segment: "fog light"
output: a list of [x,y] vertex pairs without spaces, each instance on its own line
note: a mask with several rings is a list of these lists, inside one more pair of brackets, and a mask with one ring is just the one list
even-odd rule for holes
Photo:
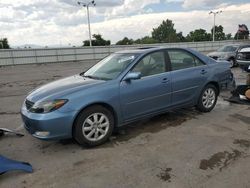
[[35,132],[35,135],[41,137],[45,137],[49,135],[51,133],[49,132]]

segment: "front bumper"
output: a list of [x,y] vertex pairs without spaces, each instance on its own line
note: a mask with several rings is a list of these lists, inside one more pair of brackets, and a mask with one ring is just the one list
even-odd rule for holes
[[246,72],[250,72],[250,60],[237,60],[237,62],[241,68],[242,69],[246,71]]
[[[21,114],[25,129],[33,136],[39,139],[46,140],[58,140],[62,139],[71,138],[72,136],[72,128],[75,115],[77,113],[76,111],[68,112],[61,112],[57,110],[53,112],[44,114],[40,114],[32,113],[27,110],[25,106],[23,106],[21,110]],[[49,133],[45,136],[38,134],[37,134],[39,132],[46,132]]]

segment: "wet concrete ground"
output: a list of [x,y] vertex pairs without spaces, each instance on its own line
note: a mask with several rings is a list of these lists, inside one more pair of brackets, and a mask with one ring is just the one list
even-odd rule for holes
[[[0,154],[13,159],[30,162],[33,166],[35,171],[31,174],[20,172],[12,172],[0,176],[0,187],[80,187],[93,188],[100,187],[104,188],[131,187],[173,187],[177,188],[188,187],[209,187],[242,188],[250,187],[250,106],[233,104],[224,101],[223,97],[229,96],[229,92],[223,92],[213,112],[202,114],[193,109],[185,109],[174,111],[157,116],[153,118],[131,124],[113,135],[109,142],[101,146],[90,149],[79,146],[71,140],[66,140],[58,142],[47,142],[38,140],[26,133],[22,126],[19,110],[27,93],[36,87],[56,79],[74,74],[86,69],[89,65],[81,63],[68,63],[66,64],[31,65],[0,67],[0,126],[21,131],[26,135],[21,138],[9,135],[0,138]],[[246,74],[236,67],[233,71],[237,79],[237,83],[244,83]]]

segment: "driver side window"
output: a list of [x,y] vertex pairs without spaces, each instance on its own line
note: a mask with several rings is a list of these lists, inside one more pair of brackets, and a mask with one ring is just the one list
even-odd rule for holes
[[165,72],[166,68],[165,67],[165,63],[164,52],[155,52],[146,56],[141,60],[136,65],[132,70],[132,72],[140,72],[142,77],[144,77],[152,75],[159,74]]

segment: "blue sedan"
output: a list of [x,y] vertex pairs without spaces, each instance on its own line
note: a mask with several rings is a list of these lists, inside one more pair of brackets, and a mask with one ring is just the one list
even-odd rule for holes
[[115,128],[141,119],[146,118],[178,108],[189,107],[195,106],[200,112],[208,112],[212,110],[216,104],[219,93],[222,87],[227,87],[235,81],[230,69],[230,64],[227,62],[218,63],[212,59],[191,49],[177,48],[145,48],[114,53],[105,58],[85,72],[52,82],[36,89],[29,94],[25,100],[21,109],[22,117],[25,127],[34,137],[45,140],[56,140],[60,139],[73,138],[80,144],[84,144],[90,146],[95,146],[104,143],[110,136]]

